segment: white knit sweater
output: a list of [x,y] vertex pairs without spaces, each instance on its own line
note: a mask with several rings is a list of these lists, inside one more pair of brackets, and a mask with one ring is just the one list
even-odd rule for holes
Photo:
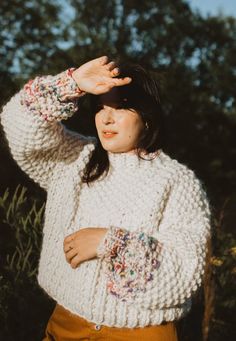
[[[81,182],[81,176],[86,163],[94,147],[95,139],[70,132],[59,121],[72,115],[77,107],[76,85],[67,72],[54,76],[38,77],[33,81],[26,85],[22,91],[14,96],[4,108],[0,118],[12,155],[22,169],[47,192],[43,242],[38,275],[39,285],[60,304],[72,312],[94,323],[109,326],[134,328],[160,324],[164,321],[171,321],[179,319],[189,311],[191,306],[191,297],[201,284],[205,266],[207,240],[210,235],[210,214],[207,198],[200,182],[188,167],[171,158],[161,150],[159,155],[151,161],[140,161],[135,154],[125,153],[109,153],[110,167],[108,175],[92,183],[90,187]],[[98,247],[98,258],[84,262],[76,269],[72,269],[66,261],[63,249],[63,239],[71,233],[85,227],[107,227],[108,231]]]

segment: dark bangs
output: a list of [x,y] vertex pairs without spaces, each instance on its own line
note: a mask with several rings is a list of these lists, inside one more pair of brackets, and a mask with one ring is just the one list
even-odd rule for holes
[[[124,64],[125,63],[120,64],[118,63],[117,65],[120,71],[119,76],[115,77],[117,78],[132,77],[132,82],[127,85],[119,87],[115,87],[118,93],[118,98],[117,107],[124,109],[128,109],[137,111],[145,121],[145,117],[153,115],[155,111],[160,113],[160,103],[158,87],[157,83],[154,79],[150,79],[147,83],[147,77],[150,77],[144,69],[140,65]],[[91,108],[94,115],[98,111],[101,106],[100,96],[91,96]]]
[[154,81],[154,79],[149,79],[149,82],[147,82],[147,77],[150,77],[144,69],[139,65],[135,65],[121,64],[118,65],[120,72],[118,78],[130,77],[132,78],[132,82],[125,86],[117,87],[121,100],[121,105],[128,109],[133,109],[142,115],[150,114],[157,110],[160,105],[157,82]]

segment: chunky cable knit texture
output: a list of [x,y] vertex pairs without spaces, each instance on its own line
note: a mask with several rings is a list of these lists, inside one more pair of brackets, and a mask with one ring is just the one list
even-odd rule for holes
[[[109,326],[133,328],[159,324],[163,321],[170,321],[179,319],[189,311],[191,306],[191,297],[201,284],[205,266],[207,240],[210,235],[210,213],[207,199],[201,183],[188,167],[171,158],[161,150],[157,156],[151,160],[140,160],[134,153],[109,153],[110,168],[107,176],[103,176],[89,186],[81,181],[81,176],[96,142],[95,138],[82,136],[66,129],[59,121],[72,115],[78,107],[77,99],[80,94],[69,72],[67,71],[55,76],[39,77],[27,84],[21,92],[15,95],[4,108],[0,118],[12,155],[22,169],[36,182],[47,191],[47,201],[45,214],[44,235],[39,267],[38,280],[43,289],[60,304],[72,312],[79,315],[92,322]],[[86,227],[107,227],[108,231],[97,248],[98,258],[84,262],[76,269],[72,269],[66,261],[63,249],[63,239],[69,234]]]

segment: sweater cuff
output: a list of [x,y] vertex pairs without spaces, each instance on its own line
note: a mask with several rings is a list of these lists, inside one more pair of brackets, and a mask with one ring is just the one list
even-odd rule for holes
[[161,263],[162,253],[161,251],[163,246],[160,242],[153,237],[141,232],[132,232],[116,227],[111,227],[105,235],[103,239],[100,243],[97,249],[97,256],[103,260],[103,269],[107,279],[107,289],[109,293],[119,298],[123,301],[134,298],[138,291],[145,292],[149,282],[153,281],[155,273],[159,268]]
[[47,76],[37,77],[33,80],[31,80],[26,84],[21,92],[21,104],[27,108],[30,112],[40,116],[47,121],[59,121],[71,117],[78,109],[78,98],[84,95],[86,93],[79,89],[76,82],[72,77],[72,74],[75,68],[71,68],[55,76]]
[[118,254],[117,253],[122,246],[123,245],[124,246],[126,237],[125,239],[124,233],[125,235],[125,230],[113,226],[109,228],[108,229],[108,230],[102,239],[97,248],[97,254],[98,258],[104,258],[109,256],[114,257]]
[[55,83],[58,99],[61,101],[68,101],[76,99],[86,94],[85,92],[80,89],[75,81],[72,76],[73,71],[77,69],[75,68],[71,68],[56,76],[57,77],[56,84]]

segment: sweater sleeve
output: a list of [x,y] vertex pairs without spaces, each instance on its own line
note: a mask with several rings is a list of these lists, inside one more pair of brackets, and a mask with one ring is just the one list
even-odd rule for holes
[[55,76],[48,75],[48,76],[37,77],[26,84],[21,91],[11,98],[11,99],[5,106],[1,114],[1,123],[11,152],[13,157],[20,167],[24,171],[46,191],[54,168],[57,162],[65,160],[68,162],[77,156],[86,141],[85,137],[69,130],[61,124],[61,120],[66,119],[73,115],[78,108],[78,98],[84,94],[77,86],[71,75],[73,69],[69,69]]
[[133,232],[113,226],[109,228],[105,236],[98,246],[97,251],[98,257],[102,259],[108,292],[128,304],[136,304],[146,308],[169,308],[183,304],[197,289],[201,284],[206,259],[207,243],[210,233],[210,212],[207,198],[200,182],[191,170],[187,170],[177,178],[171,189],[171,192],[163,213],[163,217],[157,229],[155,238],[145,233]]

